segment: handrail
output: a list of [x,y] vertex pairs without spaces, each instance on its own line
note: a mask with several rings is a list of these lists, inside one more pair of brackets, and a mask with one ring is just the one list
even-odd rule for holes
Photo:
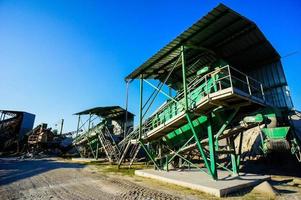
[[[264,93],[262,85],[260,82],[240,71],[234,68],[228,65],[218,68],[206,74],[201,77],[197,76],[189,83],[187,87],[189,104],[190,109],[193,109],[194,104],[196,104],[195,99],[191,95],[195,92],[197,87],[201,87],[197,97],[208,98],[211,93],[219,91],[228,88],[236,88],[241,90],[250,96],[260,97],[264,101]],[[163,106],[160,108],[143,122],[142,126],[143,130],[142,133],[144,137],[148,132],[161,124],[162,123],[157,122],[157,126],[153,127],[152,123],[156,121],[160,121],[162,115],[164,123],[166,119],[165,117],[169,115],[169,120],[176,117],[184,110],[184,106],[181,106],[180,103],[184,96],[184,91],[182,90],[173,98],[179,102],[177,105],[174,101],[164,102]],[[126,144],[129,140],[135,138],[135,133],[139,133],[139,127],[136,127],[127,137],[118,144],[122,145]],[[167,114],[163,114],[161,113],[167,112]]]

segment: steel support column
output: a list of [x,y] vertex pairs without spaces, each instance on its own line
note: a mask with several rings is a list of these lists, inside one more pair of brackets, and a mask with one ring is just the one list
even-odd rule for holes
[[212,129],[212,117],[210,113],[209,116],[207,118],[207,129],[209,144],[209,149],[210,165],[211,173],[212,177],[216,180],[218,178],[217,176],[216,159],[215,151],[214,140]]
[[139,117],[139,141],[141,140],[143,129],[142,131],[143,115],[143,75],[141,75],[140,78],[140,102]]
[[98,155],[99,151],[98,153],[99,149],[99,142],[97,140],[96,149],[96,155],[95,159],[98,160]]
[[229,141],[230,145],[229,143],[230,148],[233,148],[231,149],[235,152],[231,154],[231,158],[232,170],[233,175],[238,175],[238,169],[237,156],[235,150],[234,138],[233,136],[229,138]]
[[182,67],[182,71],[183,87],[184,95],[185,107],[185,111],[188,112],[189,108],[188,101],[187,86],[186,73],[185,58],[185,47],[183,46],[181,46],[181,53]]
[[160,168],[157,164],[157,162],[156,162],[154,157],[151,153],[143,143],[142,141],[139,141],[140,144],[148,156],[154,164],[156,168],[160,170]]
[[182,66],[182,71],[183,87],[184,97],[185,107],[186,117],[189,125],[193,134],[195,140],[197,144],[198,149],[204,161],[205,165],[209,172],[211,176],[215,179],[215,177],[210,167],[206,156],[202,146],[200,142],[197,134],[195,130],[191,118],[190,120],[190,116],[188,100],[186,76],[185,55],[185,47],[183,46],[181,46],[181,50]]
[[76,137],[77,137],[79,133],[80,123],[80,116],[82,115],[78,115],[78,121],[77,126]]
[[126,81],[126,98],[125,107],[126,111],[125,116],[124,133],[123,137],[125,138],[128,130],[127,131],[128,126],[127,128],[128,124],[128,96],[129,92],[128,94],[129,88],[129,81]]

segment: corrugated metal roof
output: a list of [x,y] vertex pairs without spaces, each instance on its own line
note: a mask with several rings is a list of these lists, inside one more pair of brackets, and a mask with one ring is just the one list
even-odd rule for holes
[[[198,60],[200,61],[193,67],[188,67],[187,71],[187,76],[192,77],[201,66],[209,64],[213,62],[218,58],[224,59],[232,65],[237,68],[247,69],[249,67],[254,67],[265,62],[279,60],[280,56],[256,25],[255,23],[220,3],[219,5],[168,44],[125,78],[127,80],[139,78],[142,73],[145,79],[156,79],[163,82],[166,76],[176,61],[180,53],[180,47],[183,45],[199,47],[204,50],[197,50],[192,48],[188,48],[185,53],[185,59],[188,66]],[[180,87],[182,78],[180,66],[180,61],[167,83],[174,88]]]
[[[94,114],[100,116],[104,118],[118,118],[122,117],[126,114],[126,110],[122,108],[119,106],[108,106],[106,107],[96,107],[85,110],[74,114],[75,115],[81,115]],[[128,116],[129,118],[134,117],[134,114],[130,112],[128,112]]]

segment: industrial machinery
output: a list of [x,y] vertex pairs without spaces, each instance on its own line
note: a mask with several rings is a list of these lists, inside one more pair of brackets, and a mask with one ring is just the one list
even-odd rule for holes
[[[291,116],[296,114],[298,112],[294,111],[287,113],[284,114],[285,116],[282,114],[275,115],[274,118],[278,118],[277,122],[283,124],[287,125],[286,126],[278,127],[277,126],[267,127],[261,129],[262,133],[261,138],[262,143],[261,148],[264,155],[268,155],[270,153],[275,153],[286,152],[295,155],[298,161],[301,162],[301,147],[300,140],[301,142],[300,133],[298,127],[294,125],[294,124],[291,120]],[[300,116],[298,120],[299,121],[301,122],[300,118]],[[287,116],[289,117],[284,117]]]
[[66,153],[73,148],[72,141],[72,135],[76,133],[77,133],[77,131],[73,131],[65,133],[62,133],[62,128],[60,133],[59,134],[56,130],[52,130],[52,128],[48,128],[48,125],[45,123],[41,123],[33,129],[25,134],[25,135],[27,139],[27,148],[28,152],[33,153],[37,153],[41,152],[48,153],[53,153],[57,155],[62,155]]
[[[110,106],[106,107],[98,107],[89,109],[75,114],[78,115],[78,125],[77,129],[78,131],[73,141],[74,146],[78,149],[78,151],[82,157],[92,157],[96,159],[100,158],[104,158],[112,163],[116,161],[120,156],[120,152],[117,144],[126,136],[128,132],[132,130],[134,115],[131,113],[126,111],[122,108],[118,106]],[[82,121],[83,116],[88,116],[88,119],[83,122]],[[79,130],[85,130],[82,132]]]
[[47,124],[43,123],[42,123],[26,134],[28,137],[28,147],[29,151],[37,151],[48,148],[52,142],[54,138],[54,134],[51,130],[51,128],[47,128]]
[[[256,24],[227,7],[221,4],[184,32],[126,77],[127,85],[136,79],[140,80],[140,97],[139,126],[118,144],[119,149],[122,153],[117,164],[122,165],[125,158],[129,157],[131,166],[141,146],[156,169],[168,171],[172,168],[196,168],[208,174],[214,179],[218,179],[218,168],[229,171],[234,175],[238,175],[243,142],[244,132],[256,127],[260,129],[261,144],[260,148],[265,152],[289,148],[296,149],[291,141],[298,139],[289,131],[291,126],[287,113],[294,109],[291,99],[279,55],[256,25]],[[167,99],[152,115],[148,114],[159,94]],[[155,90],[150,95],[145,102],[144,90],[144,83]],[[132,149],[136,149],[136,153],[128,154]],[[165,91],[167,87],[169,91]]]
[[0,152],[12,152],[14,153],[19,152],[20,148],[23,144],[24,134],[33,128],[34,121],[35,117],[35,115],[26,112],[18,111],[4,110],[0,110]]

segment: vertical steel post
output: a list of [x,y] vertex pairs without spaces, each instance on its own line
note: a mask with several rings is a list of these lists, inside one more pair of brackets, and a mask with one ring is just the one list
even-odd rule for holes
[[184,94],[185,107],[186,113],[189,109],[188,100],[187,94],[187,90],[186,75],[185,57],[184,53],[185,54],[184,50],[185,52],[185,48],[182,44],[181,49],[182,70],[183,88]]
[[194,137],[196,141],[197,145],[198,148],[204,161],[206,167],[213,178],[215,178],[213,173],[212,172],[210,167],[206,156],[202,146],[198,138],[198,136],[195,130],[192,122],[189,115],[188,95],[187,92],[186,74],[185,57],[185,48],[182,44],[181,49],[182,67],[182,71],[183,87],[184,95],[185,107],[186,117],[189,125],[192,131]]
[[228,72],[229,80],[230,82],[230,86],[233,93],[234,88],[233,90],[233,84],[232,80],[231,69],[229,65],[227,66]]
[[129,81],[126,81],[126,100],[125,104],[126,104],[125,106],[126,110],[125,117],[124,132],[124,139],[126,136],[127,132],[127,128],[128,114],[128,97],[129,85]]
[[165,161],[166,165],[166,170],[168,173],[169,169],[169,166],[168,168],[169,162],[168,155],[165,155],[165,159],[166,163]]
[[77,137],[79,133],[80,120],[80,116],[81,116],[79,113],[78,118],[77,128],[76,137]]
[[98,160],[98,156],[99,146],[99,141],[97,141],[96,148],[96,158],[94,159]]
[[239,169],[240,161],[242,146],[243,136],[243,132],[240,133],[240,137],[238,151],[237,162],[236,160],[237,164],[238,172],[239,174]]
[[231,154],[231,155],[232,171],[233,175],[238,175],[238,169],[237,156],[235,151],[236,151],[234,142],[234,138],[232,137],[230,137],[229,140],[230,144],[230,148],[232,148],[234,152],[234,153]]
[[62,135],[64,123],[64,119],[61,120],[60,134],[61,135]]
[[215,148],[214,143],[214,139],[212,131],[212,117],[210,113],[207,119],[207,129],[209,144],[209,148],[210,164],[211,173],[214,179],[216,180],[217,178],[217,174],[216,161]]
[[143,75],[141,75],[140,78],[140,102],[139,117],[139,141],[141,140],[142,134],[142,124],[143,118],[142,120],[143,116]]
[[264,85],[260,84],[262,96],[263,96],[263,100],[265,101],[265,96],[263,88],[263,86]]

